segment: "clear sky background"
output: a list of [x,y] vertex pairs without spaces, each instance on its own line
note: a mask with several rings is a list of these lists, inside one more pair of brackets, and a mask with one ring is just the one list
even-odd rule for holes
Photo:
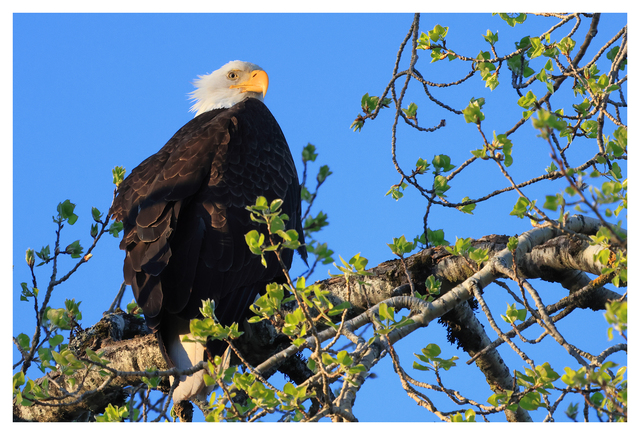
[[[130,170],[159,149],[178,129],[192,118],[187,94],[194,89],[191,83],[199,74],[209,73],[235,58],[256,63],[268,72],[271,84],[265,102],[281,125],[301,174],[300,151],[310,141],[320,154],[310,174],[326,163],[333,171],[312,210],[328,213],[330,226],[317,237],[346,260],[360,252],[374,266],[393,257],[386,244],[404,234],[409,240],[421,232],[426,201],[410,190],[397,202],[384,194],[400,179],[391,161],[391,108],[357,134],[348,128],[359,112],[363,94],[380,95],[388,83],[400,43],[408,31],[414,16],[406,13],[377,14],[15,14],[13,18],[13,334],[34,334],[33,305],[19,301],[20,282],[32,282],[24,258],[26,248],[54,247],[56,225],[51,221],[58,203],[67,199],[76,204],[77,224],[63,228],[61,247],[79,239],[86,250],[90,244],[91,206],[107,213],[113,195],[111,169],[118,164]],[[93,258],[53,294],[51,307],[62,307],[67,297],[82,301],[83,327],[94,325],[112,302],[122,281],[123,252],[118,249],[119,241],[106,234],[93,253]],[[469,157],[469,149],[480,148],[476,127],[428,102],[414,83],[406,100],[418,103],[420,126],[431,126],[446,118],[448,127],[430,135],[416,135],[404,128],[399,135],[398,159],[408,169],[420,156],[430,161],[435,154],[448,153],[456,166]],[[437,421],[405,395],[388,358],[374,368],[378,377],[366,382],[357,399],[353,413],[363,421]],[[517,198],[512,194],[480,205],[473,216],[438,208],[431,213],[430,228],[444,228],[446,240],[495,234],[515,235],[531,229],[528,221],[507,216]],[[438,24],[450,27],[447,45],[470,57],[489,47],[480,37],[489,29],[500,33],[499,54],[512,50],[512,41],[523,36],[522,30],[509,28],[497,15],[421,15],[421,31],[428,31]],[[477,369],[463,363],[469,358],[460,350],[446,343],[445,330],[435,323],[397,345],[403,365],[414,377],[434,383],[432,376],[410,369],[414,353],[431,342],[440,343],[444,357],[459,356],[459,368],[443,377],[446,386],[465,391],[481,402],[492,394],[486,386],[466,391],[470,381],[483,383]],[[505,65],[499,89],[492,93],[477,76],[463,89],[440,90],[436,95],[457,109],[463,109],[471,97],[486,97],[487,132],[510,129],[521,113]],[[542,172],[549,164],[548,150],[528,125],[514,136],[514,172],[520,182]],[[488,164],[458,179],[448,195],[453,200],[480,196],[507,184]],[[570,340],[593,351],[604,348],[606,326],[602,313],[573,313],[568,322],[580,321],[580,329],[564,331]],[[449,66],[429,65],[429,54],[423,51],[417,67],[433,81],[452,81]],[[627,22],[624,14],[602,16],[598,41],[608,40]],[[539,365],[545,360],[541,349],[556,353],[565,351],[549,340],[529,351]],[[552,22],[532,18],[526,25],[530,35],[538,35],[549,28]],[[512,369],[522,370],[524,363],[503,346],[502,355]],[[51,272],[49,265],[35,269],[43,294]],[[535,188],[540,198],[561,188],[546,184]],[[577,363],[561,355],[555,371]],[[320,266],[313,278],[326,279],[329,266]],[[75,262],[62,260],[58,272],[65,273]],[[498,310],[505,294],[494,288]],[[580,44],[588,24],[583,25],[575,40]],[[298,259],[293,273],[304,272]],[[453,404],[440,404],[440,410],[454,409]],[[133,300],[129,288],[123,301]],[[468,71],[458,71],[454,77],[459,78]],[[593,327],[593,336],[582,327]],[[575,162],[583,156],[576,149]]]

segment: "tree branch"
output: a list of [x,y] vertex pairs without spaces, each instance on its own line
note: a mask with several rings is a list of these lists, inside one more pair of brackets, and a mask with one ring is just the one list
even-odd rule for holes
[[[352,306],[346,313],[343,329],[349,333],[370,322],[372,313],[377,313],[378,304],[384,301],[390,306],[411,309],[415,323],[392,331],[387,337],[391,344],[449,312],[454,312],[458,322],[465,325],[469,335],[456,337],[460,344],[476,361],[494,390],[512,389],[513,381],[508,369],[495,350],[472,310],[465,302],[473,297],[474,289],[485,291],[488,285],[501,276],[495,264],[509,265],[512,255],[506,248],[507,236],[488,236],[473,242],[476,248],[488,248],[490,260],[480,271],[473,271],[465,258],[451,255],[440,247],[426,249],[405,259],[406,264],[418,293],[425,294],[424,281],[432,274],[443,283],[441,296],[429,303],[411,296],[411,289],[401,260],[387,261],[369,270],[371,275],[360,278],[364,283],[347,286],[344,277],[332,278],[319,282],[322,290],[329,290],[332,303],[336,305],[349,298]],[[123,313],[108,315],[72,342],[70,348],[79,356],[87,348],[104,353],[103,357],[111,361],[109,368],[122,372],[141,372],[153,365],[163,371],[166,367],[154,335],[146,334],[141,320]],[[604,266],[593,261],[594,248],[587,244],[574,242],[557,228],[539,227],[520,235],[516,256],[524,278],[542,277],[557,282],[577,267],[591,273],[599,273]],[[14,420],[45,421],[65,421],[81,419],[89,413],[100,413],[108,403],[123,403],[126,398],[123,387],[142,384],[139,376],[115,376],[106,383],[96,369],[82,374],[81,389],[74,394],[75,398],[82,394],[82,401],[65,399],[55,405],[40,403],[30,407],[14,404]],[[292,346],[287,338],[256,324],[239,340],[238,348],[264,377],[304,348],[315,348],[316,339],[310,336],[302,346]],[[583,234],[596,234],[599,224],[596,220],[579,216],[568,219],[563,228]],[[349,417],[355,394],[364,380],[355,377],[356,385],[347,389],[339,404],[345,418]],[[46,377],[49,381],[49,395],[63,397],[60,387],[66,385],[64,376],[52,373],[36,381],[40,386]],[[369,370],[385,350],[381,342],[379,346],[361,346],[364,352],[361,363],[366,362]],[[337,332],[332,328],[318,329],[317,339],[322,342],[332,339]],[[608,289],[598,304],[583,304],[593,309],[604,309],[602,301],[621,297]],[[509,417],[510,420],[527,421],[527,413]],[[309,377],[308,372],[298,378],[298,382]],[[578,299],[579,291],[573,298]]]

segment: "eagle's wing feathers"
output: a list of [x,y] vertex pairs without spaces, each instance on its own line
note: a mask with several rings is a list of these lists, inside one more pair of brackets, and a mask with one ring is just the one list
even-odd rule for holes
[[[202,358],[203,348],[185,349],[180,338],[189,333],[188,320],[200,316],[201,299],[213,299],[216,303],[216,317],[225,325],[241,320],[248,307],[269,281],[282,280],[283,272],[273,252],[267,256],[267,267],[246,247],[245,234],[254,229],[266,234],[266,228],[251,220],[247,206],[254,204],[257,196],[264,196],[269,201],[279,198],[284,200],[282,211],[288,215],[287,229],[297,229],[304,244],[300,216],[300,189],[294,163],[282,131],[266,106],[261,101],[251,98],[226,109],[214,110],[201,114],[184,126],[159,152],[145,160],[122,182],[111,210],[115,218],[123,222],[124,232],[121,248],[125,250],[124,275],[145,315],[149,327],[158,333],[164,355],[180,367],[190,361],[193,365]],[[201,387],[184,384],[184,392],[174,396],[174,400],[182,400]],[[209,352],[219,355],[225,344],[217,342],[207,344]],[[290,266],[293,254],[285,250],[283,257],[286,267]],[[306,260],[306,251],[302,248],[298,251]]]
[[[162,311],[158,306],[186,318],[197,317],[201,299],[213,298],[219,306],[234,304],[233,315],[221,316],[230,323],[237,320],[264,285],[282,274],[279,263],[273,257],[266,269],[246,247],[244,235],[252,229],[262,230],[251,220],[245,207],[254,203],[257,196],[264,196],[270,201],[277,198],[285,199],[284,212],[290,217],[289,228],[302,229],[299,220],[299,187],[294,164],[285,139],[276,121],[263,103],[250,99],[225,110],[216,110],[200,115],[182,128],[159,152],[142,163],[121,184],[112,212],[124,222],[124,235],[121,247],[127,250],[125,262],[125,280],[130,283],[151,327],[158,328]],[[244,294],[230,296],[234,291]],[[292,256],[287,254],[289,265]]]

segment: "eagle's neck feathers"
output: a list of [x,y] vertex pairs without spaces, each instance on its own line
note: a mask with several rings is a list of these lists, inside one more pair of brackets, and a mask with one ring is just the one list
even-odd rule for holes
[[236,104],[249,98],[255,98],[262,101],[267,88],[262,92],[257,92],[233,86],[241,82],[249,80],[251,75],[256,71],[264,71],[258,66],[247,62],[237,61],[232,61],[210,74],[200,76],[193,83],[196,88],[190,95],[190,99],[196,100],[189,111],[196,112],[196,116],[208,111],[216,109],[230,108]]

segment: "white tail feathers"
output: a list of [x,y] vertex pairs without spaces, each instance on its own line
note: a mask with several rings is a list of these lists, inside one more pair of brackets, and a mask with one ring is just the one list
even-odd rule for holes
[[[180,341],[186,335],[179,335],[177,339],[167,346],[167,350],[171,359],[178,368],[185,369],[194,366],[204,359],[205,348],[200,343]],[[173,393],[173,399],[174,403],[195,398],[206,402],[207,395],[212,391],[213,386],[207,387],[204,382],[203,375],[206,371],[202,370],[192,375],[180,377],[180,383]]]
[[[185,320],[175,317],[171,319],[174,327],[170,329],[170,333],[165,332],[162,337],[166,351],[174,366],[180,369],[187,369],[197,364],[205,359],[205,348],[202,344],[193,342],[183,342],[182,338],[189,335],[189,322]],[[202,370],[192,375],[180,377],[180,383],[174,391],[173,396],[174,405],[183,400],[190,400],[194,398],[201,400],[205,400],[214,387],[214,385],[207,387],[204,382],[203,376],[206,371]],[[169,379],[173,383],[173,376]]]

